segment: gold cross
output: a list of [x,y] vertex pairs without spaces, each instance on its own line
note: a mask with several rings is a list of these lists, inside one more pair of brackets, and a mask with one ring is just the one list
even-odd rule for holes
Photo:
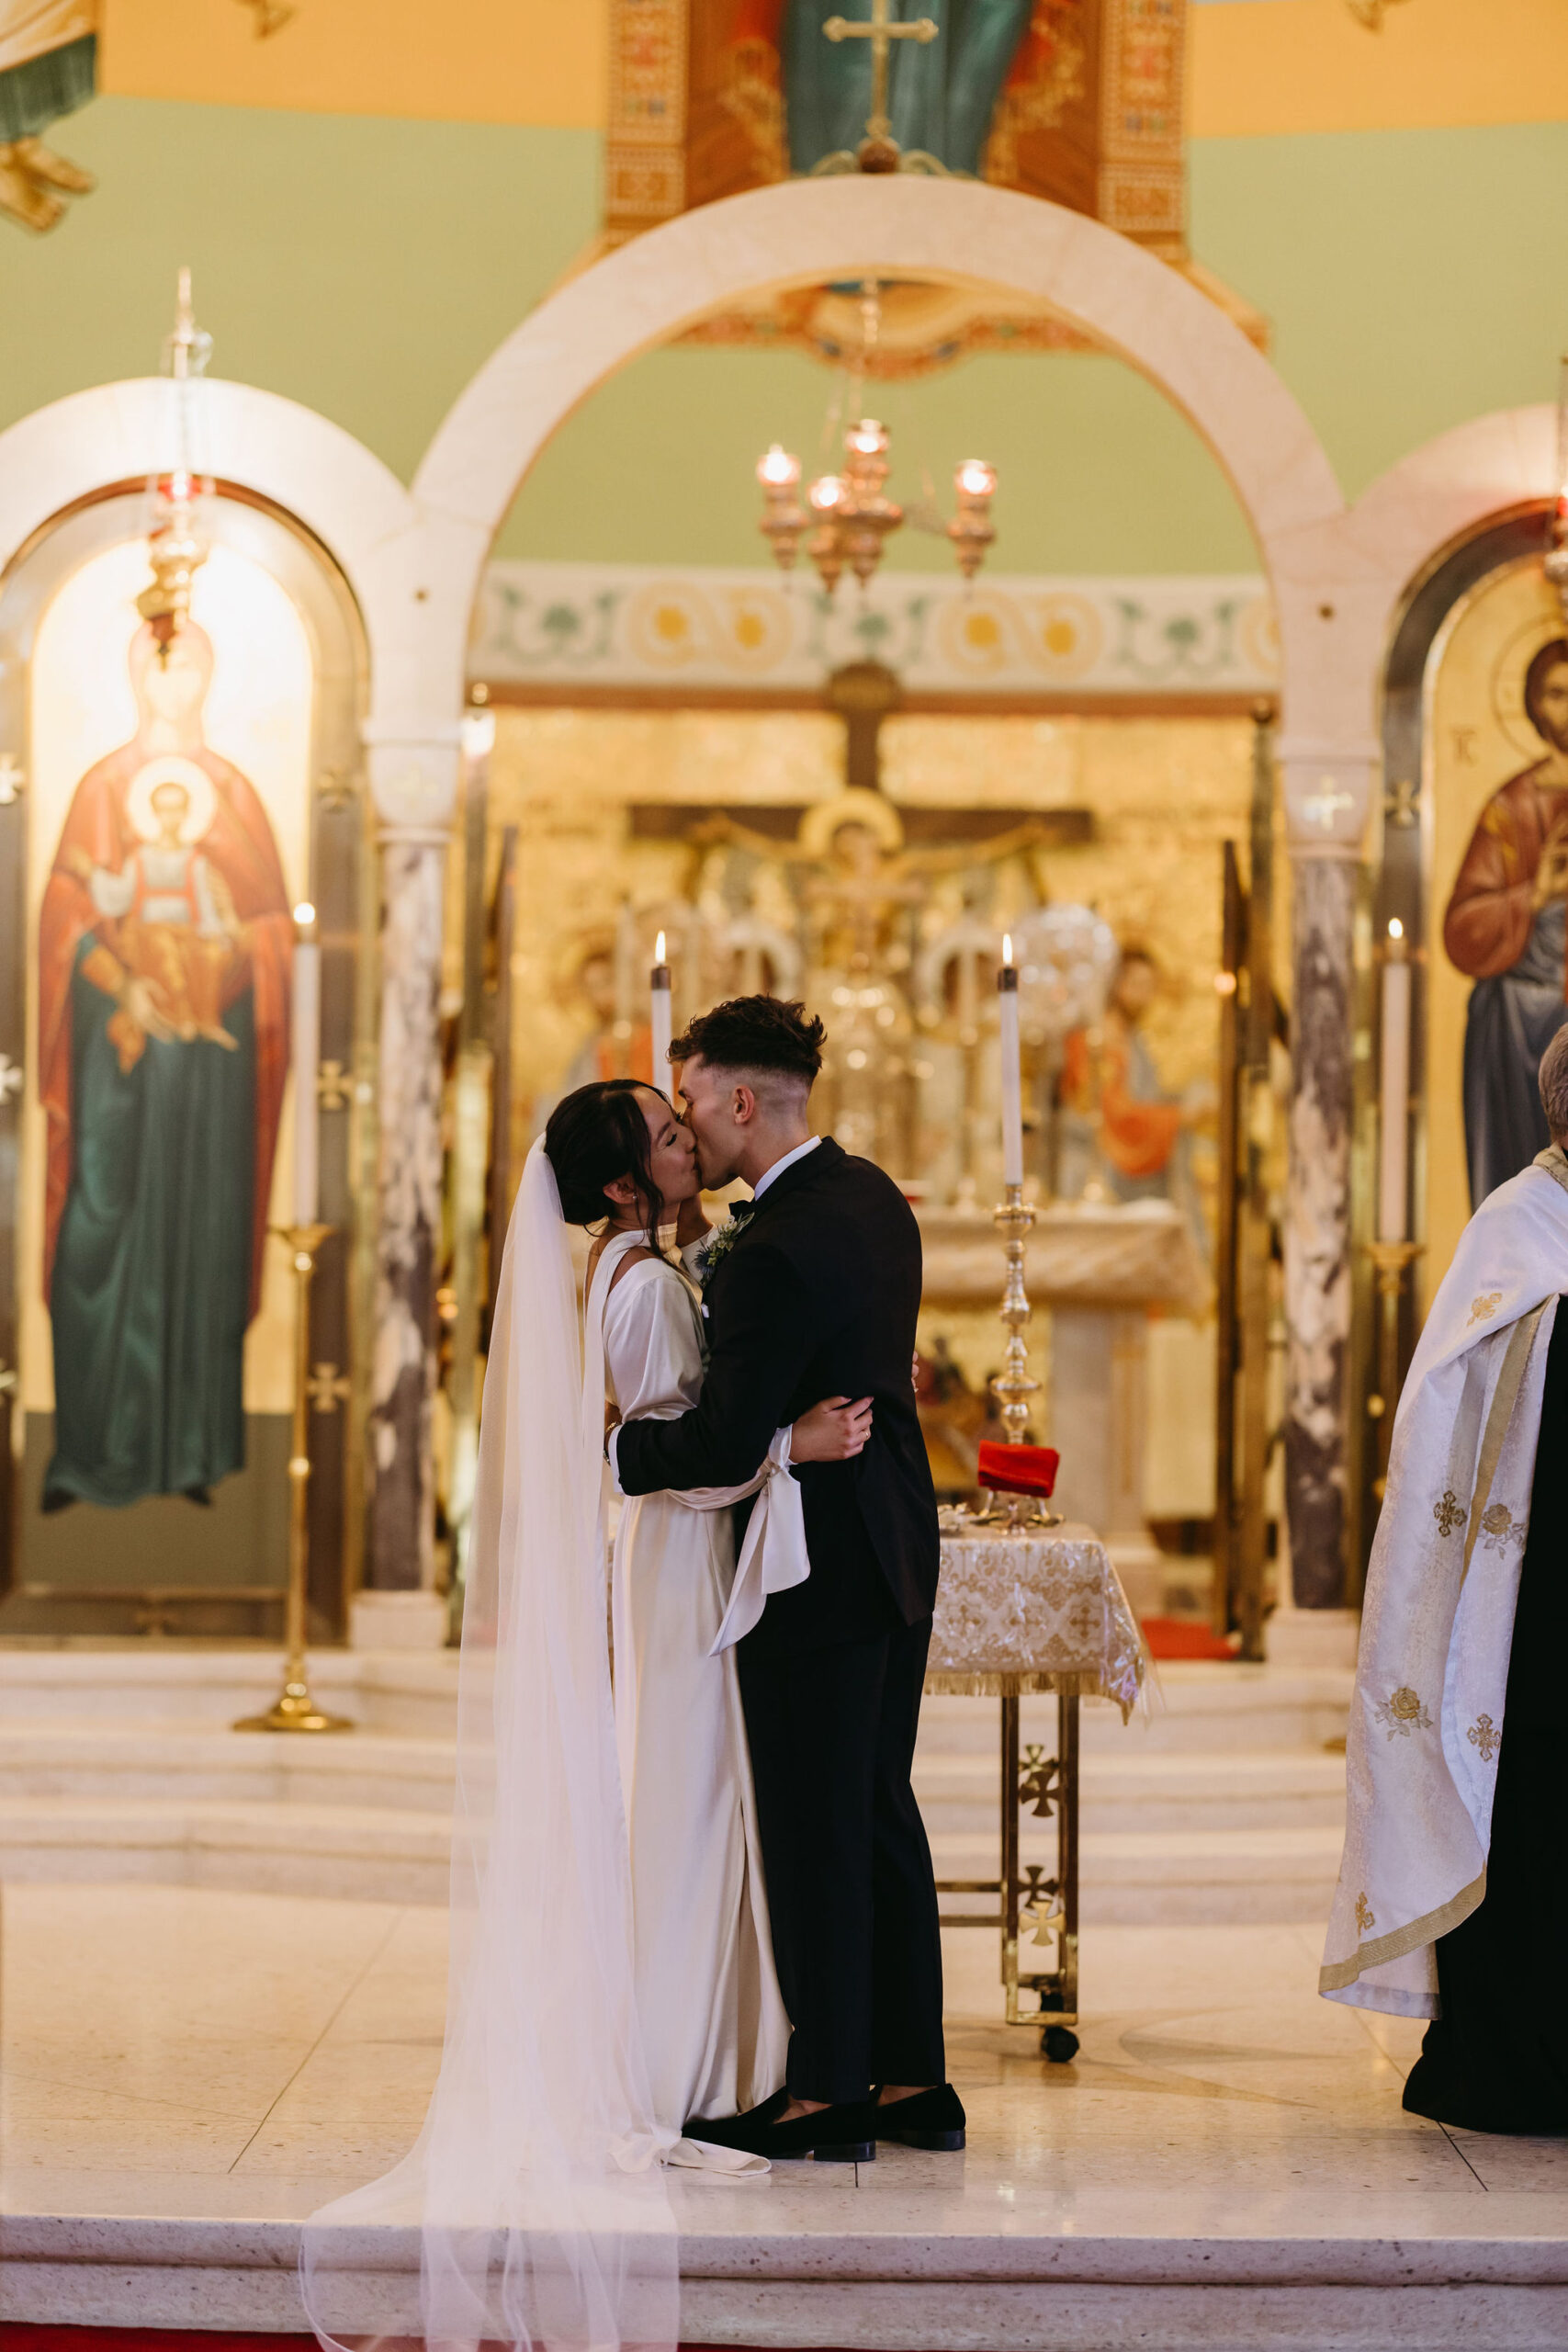
[[339,1403],[347,1399],[351,1393],[351,1381],[344,1375],[339,1374],[336,1363],[324,1362],[314,1365],[312,1375],[307,1382],[307,1394],[317,1414],[333,1414]]
[[866,127],[869,139],[882,141],[891,136],[891,124],[886,112],[888,70],[892,41],[909,39],[925,45],[938,39],[941,28],[932,18],[922,17],[907,23],[896,22],[890,17],[891,0],[871,0],[872,15],[869,21],[851,21],[840,16],[830,17],[822,27],[826,38],[836,43],[853,38],[865,38],[872,42],[873,78],[871,111]]

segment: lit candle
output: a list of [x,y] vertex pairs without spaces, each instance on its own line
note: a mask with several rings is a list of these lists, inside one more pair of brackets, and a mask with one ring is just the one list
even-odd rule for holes
[[671,1080],[668,1057],[672,1034],[671,970],[666,958],[666,934],[661,929],[657,935],[654,964],[650,976],[651,996],[651,1035],[653,1084],[667,1093]]
[[1001,1067],[1003,1165],[1005,1185],[1021,1188],[1023,1182],[1023,1156],[1018,971],[1014,966],[1010,935],[1003,936],[1003,959],[998,978]]
[[1402,922],[1397,918],[1389,922],[1386,952],[1382,973],[1378,1239],[1401,1242],[1406,1238],[1407,1136],[1411,1035],[1411,967]]
[[300,1227],[315,1224],[318,1213],[318,1131],[316,1082],[320,1054],[320,950],[316,936],[314,906],[303,900],[293,909],[294,926],[292,1050],[295,1082],[294,1182],[294,1222]]

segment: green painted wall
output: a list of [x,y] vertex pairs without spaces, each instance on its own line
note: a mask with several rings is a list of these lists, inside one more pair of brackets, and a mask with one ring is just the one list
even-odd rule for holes
[[600,141],[593,132],[323,116],[104,97],[54,128],[60,149],[100,175],[99,189],[43,239],[0,220],[0,424],[94,382],[156,371],[180,263],[193,266],[198,318],[215,336],[214,370],[307,402],[355,435],[408,479],[446,409],[491,349],[588,243],[598,227]]
[[[104,98],[59,129],[60,146],[100,174],[102,188],[46,240],[0,223],[0,425],[67,391],[153,366],[179,262],[194,266],[200,315],[217,337],[216,368],[310,403],[360,436],[406,479],[446,407],[485,356],[588,243],[597,224],[599,149],[594,133],[308,115]],[[1557,351],[1568,343],[1568,125],[1199,141],[1191,152],[1193,249],[1275,322],[1277,357],[1352,495],[1401,454],[1466,415],[1551,396]],[[896,437],[896,489],[916,495],[926,466],[942,500],[954,459],[979,448],[1003,470],[997,566],[1014,571],[1193,571],[1246,568],[1256,559],[1220,469],[1158,394],[1117,363],[1068,355],[993,358],[881,395]],[[562,559],[742,564],[760,559],[750,466],[775,435],[815,458],[834,379],[805,359],[757,353],[680,350],[650,356],[607,386],[565,427],[525,488],[501,540],[503,552]],[[907,532],[896,560],[917,568],[945,560],[933,541]]]

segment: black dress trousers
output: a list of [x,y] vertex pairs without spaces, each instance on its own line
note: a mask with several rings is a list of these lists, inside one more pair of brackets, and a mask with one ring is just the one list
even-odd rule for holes
[[931,1621],[906,1627],[888,1608],[886,1632],[784,1657],[742,1642],[738,1657],[764,1852],[774,1954],[784,1999],[793,2023],[786,2082],[792,2096],[835,2104],[864,2098],[874,2084],[931,2085],[945,2081],[940,1926],[928,1842],[909,1781]]
[[1440,2007],[1406,2086],[1403,2105],[1409,2110],[1457,2127],[1498,2133],[1568,2133],[1568,1754],[1563,1742],[1562,1677],[1568,1639],[1568,1303],[1560,1301],[1550,1343],[1529,1518],[1510,1655],[1484,1897],[1475,1912],[1436,1944]]

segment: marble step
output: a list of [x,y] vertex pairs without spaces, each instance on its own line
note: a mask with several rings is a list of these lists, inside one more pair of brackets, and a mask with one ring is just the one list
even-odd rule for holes
[[[1080,1910],[1083,1920],[1095,1924],[1322,1923],[1331,1905],[1343,1842],[1340,1828],[1310,1826],[1298,1828],[1188,1830],[1178,1832],[1085,1832],[1080,1838]],[[998,1871],[996,1839],[937,1831],[930,1838],[938,1880],[983,1880]],[[1055,1838],[1048,1833],[1023,1840],[1021,1860],[1055,1867]],[[949,1894],[942,1902],[948,1913],[985,1909],[988,1898]]]
[[[1180,1832],[1190,1828],[1251,1830],[1294,1827],[1343,1828],[1346,1765],[1342,1754],[1276,1749],[1151,1754],[1132,1745],[1122,1754],[1089,1753],[1082,1763],[1079,1817],[1082,1833],[1107,1831]],[[913,1783],[929,1832],[962,1831],[995,1838],[999,1793],[998,1758],[993,1755],[928,1750],[923,1745],[917,1754]]]
[[[0,1799],[0,1879],[39,1882],[139,1882],[439,1905],[446,1898],[448,1825],[444,1813],[385,1806],[167,1797],[34,1797],[14,1794]],[[1332,1828],[1085,1832],[1080,1851],[1084,1917],[1093,1921],[1316,1919],[1325,1916],[1338,1862],[1340,1833]],[[995,1836],[936,1830],[931,1840],[939,1878],[983,1879],[997,1872]],[[1023,1858],[1050,1861],[1055,1851],[1048,1832],[1028,1837]],[[974,1908],[967,1897],[946,1907]]]
[[334,1896],[354,1900],[444,1905],[448,1894],[449,1816],[445,1813],[381,1807],[168,1798],[35,1798],[0,1797],[0,1881],[58,1883],[130,1881],[259,1893]]
[[[76,1720],[190,1721],[218,1731],[270,1702],[279,1685],[279,1654],[270,1645],[209,1647],[172,1643],[130,1642],[89,1649],[0,1645],[0,1724],[55,1716]],[[1114,1705],[1088,1702],[1079,1713],[1084,1753],[1118,1752],[1132,1738],[1154,1753],[1275,1747],[1321,1750],[1324,1740],[1344,1731],[1353,1678],[1338,1670],[1287,1671],[1266,1666],[1174,1661],[1158,1668],[1159,1690],[1148,1721],[1124,1726]],[[310,1677],[323,1703],[369,1730],[433,1738],[450,1737],[456,1726],[457,1653],[375,1653],[329,1649],[311,1653]],[[922,1706],[921,1750],[995,1752],[998,1702],[933,1695]],[[1047,1697],[1022,1702],[1024,1739],[1055,1740],[1055,1703]]]
[[[149,1641],[70,1648],[0,1645],[0,1724],[53,1716],[166,1722],[178,1719],[224,1730],[238,1717],[264,1710],[276,1695],[281,1682],[281,1656],[271,1645],[219,1647]],[[455,1728],[458,1658],[455,1651],[404,1653],[324,1649],[311,1652],[308,1668],[312,1690],[324,1706],[371,1730],[450,1739]]]
[[[1086,1701],[1080,1707],[1080,1739],[1084,1754],[1122,1752],[1134,1742],[1149,1753],[1275,1748],[1321,1751],[1325,1739],[1344,1735],[1353,1685],[1353,1674],[1337,1669],[1290,1671],[1263,1667],[1180,1661],[1161,1665],[1150,1711],[1124,1724],[1119,1708],[1108,1702]],[[996,1751],[999,1712],[998,1701],[932,1695],[923,1700],[920,1723],[920,1749]],[[1055,1700],[1043,1696],[1021,1702],[1021,1737],[1055,1746],[1056,1714]]]
[[135,1720],[39,1716],[0,1725],[0,1788],[14,1796],[88,1800],[99,1794],[130,1801],[178,1796],[186,1800],[318,1804],[449,1814],[452,1798],[454,1751],[450,1739],[357,1728],[349,1736],[300,1738],[237,1733],[184,1718]]
[[[181,1721],[124,1721],[42,1717],[0,1726],[0,1786],[14,1797],[294,1803],[446,1813],[451,1799],[453,1756],[448,1741],[360,1730],[349,1736],[302,1741],[241,1735]],[[1092,1751],[1084,1758],[1080,1818],[1085,1831],[1335,1826],[1343,1819],[1344,1761],[1339,1755],[1269,1748],[1201,1754],[1149,1752],[1134,1732],[1119,1752]],[[915,1787],[929,1830],[993,1835],[998,1797],[998,1761],[994,1751],[952,1750],[922,1742],[915,1766]]]

